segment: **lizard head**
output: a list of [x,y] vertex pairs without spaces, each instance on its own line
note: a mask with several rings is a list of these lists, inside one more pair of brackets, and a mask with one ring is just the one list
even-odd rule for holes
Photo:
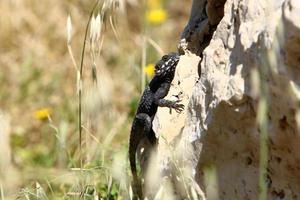
[[180,58],[178,54],[173,52],[163,56],[160,61],[157,62],[155,66],[155,75],[158,76],[166,76],[164,75],[171,73],[169,72],[174,72],[179,61],[179,57]]

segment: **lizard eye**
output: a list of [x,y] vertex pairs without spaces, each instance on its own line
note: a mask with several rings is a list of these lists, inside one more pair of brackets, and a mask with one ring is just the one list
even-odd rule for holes
[[162,58],[162,60],[168,60],[168,55],[164,55]]

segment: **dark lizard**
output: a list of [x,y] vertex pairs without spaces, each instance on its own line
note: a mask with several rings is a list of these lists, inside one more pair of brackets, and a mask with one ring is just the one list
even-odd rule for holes
[[175,74],[175,70],[177,65],[179,61],[179,55],[175,53],[171,53],[163,56],[161,60],[156,63],[155,68],[155,74],[153,78],[145,89],[140,100],[136,114],[134,119],[132,125],[129,143],[129,157],[132,175],[133,175],[133,189],[135,194],[142,200],[142,193],[141,184],[138,178],[136,166],[136,152],[139,144],[142,139],[146,137],[149,141],[152,146],[156,147],[157,143],[157,139],[154,132],[152,128],[152,122],[157,111],[158,107],[166,107],[171,108],[176,110],[176,112],[180,112],[184,109],[184,105],[179,104],[180,100],[174,101],[163,99],[168,93],[173,79]]

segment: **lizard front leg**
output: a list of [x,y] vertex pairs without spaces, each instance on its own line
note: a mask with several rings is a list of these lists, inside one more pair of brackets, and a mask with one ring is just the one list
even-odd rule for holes
[[158,106],[162,107],[166,107],[174,109],[179,113],[183,111],[184,107],[184,105],[179,103],[181,100],[172,101],[170,100],[162,99],[168,94],[170,87],[171,83],[167,82],[163,84],[162,84],[160,88],[156,91],[154,97],[154,101]]
[[173,101],[164,99],[160,99],[157,101],[157,105],[161,107],[169,107],[167,108],[175,109],[175,111],[179,113],[183,111],[184,107],[184,106],[185,105],[178,103],[182,101],[180,100]]

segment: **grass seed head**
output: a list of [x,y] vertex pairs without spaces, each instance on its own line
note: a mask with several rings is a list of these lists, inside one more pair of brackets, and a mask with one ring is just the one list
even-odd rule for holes
[[71,43],[72,35],[72,24],[70,15],[68,15],[67,22],[67,43],[70,44]]

